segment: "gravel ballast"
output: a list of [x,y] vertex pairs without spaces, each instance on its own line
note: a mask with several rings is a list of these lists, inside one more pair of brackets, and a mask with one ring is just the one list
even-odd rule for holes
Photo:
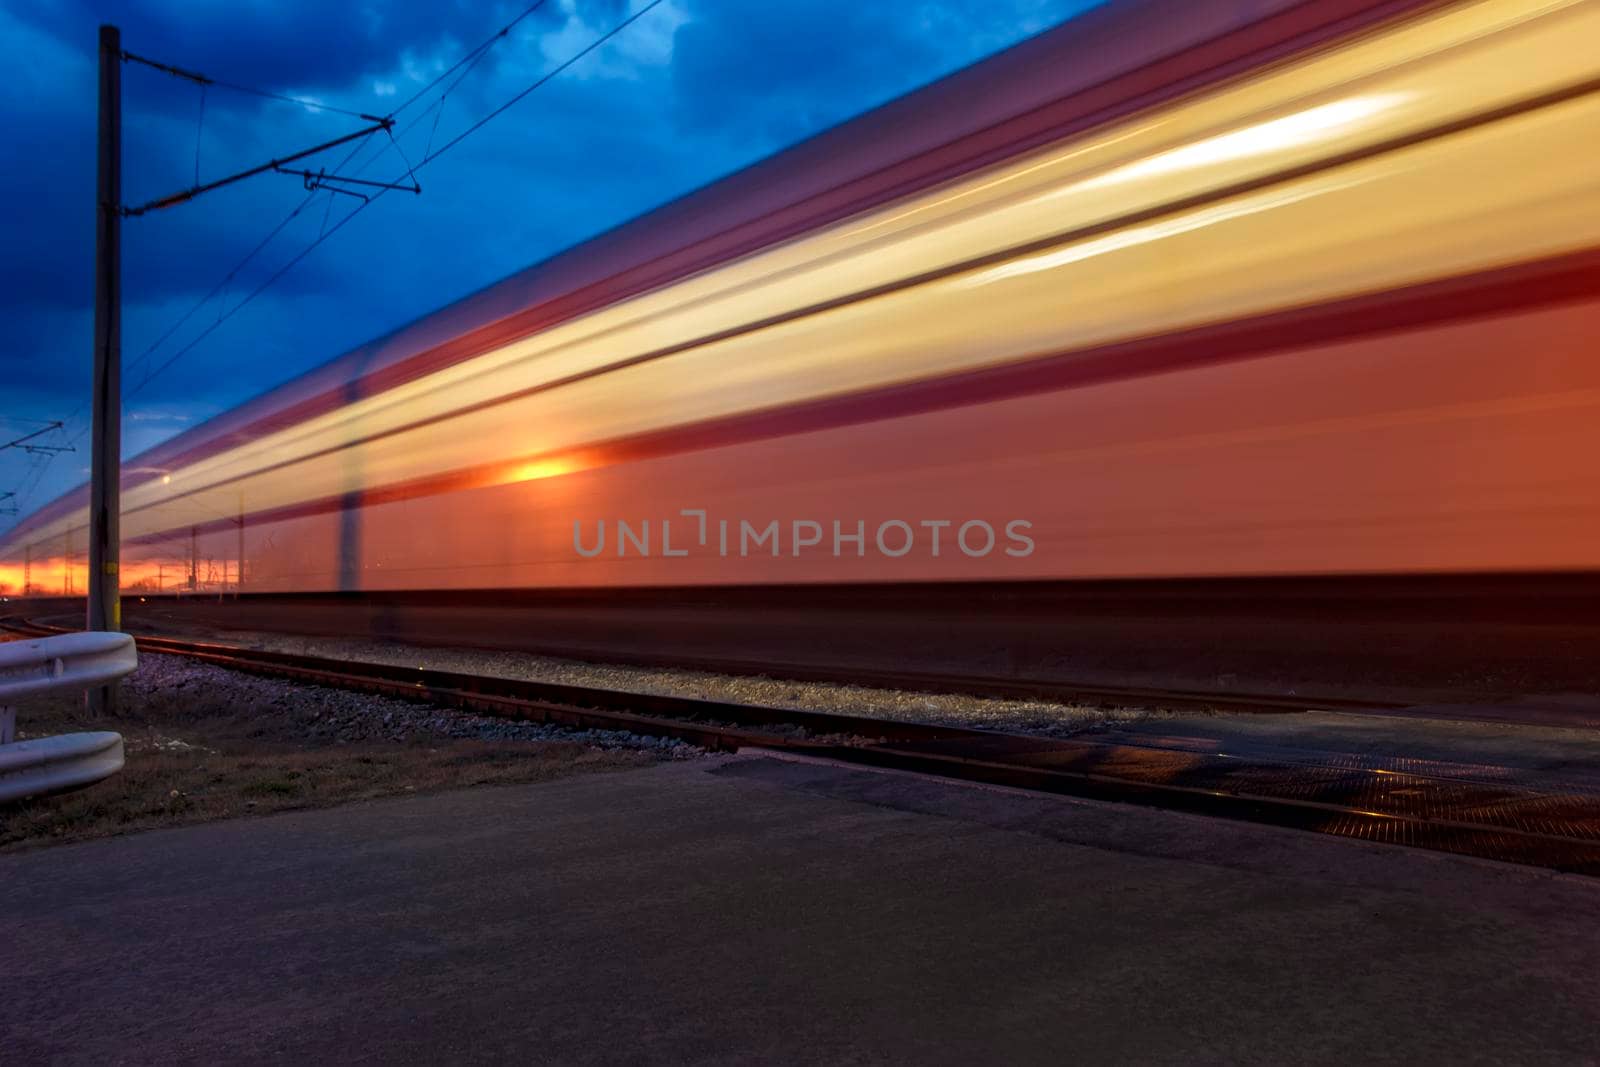
[[668,759],[692,758],[704,751],[679,740],[618,731],[573,728],[515,720],[354,691],[299,683],[231,670],[177,656],[141,653],[139,670],[123,683],[125,688],[156,701],[181,703],[191,697],[225,695],[230,703],[276,710],[286,718],[300,722],[308,737],[338,744],[379,741],[403,743],[426,737],[501,742],[571,742],[603,749],[648,749]]
[[1002,699],[958,694],[940,694],[693,670],[594,663],[527,653],[418,646],[388,641],[211,630],[162,624],[161,636],[202,638],[253,649],[638,693],[736,702],[773,708],[858,715],[883,719],[1056,736],[1069,736],[1170,715],[1158,709],[1123,707],[1106,708],[1037,700]]
[[89,731],[113,731],[123,736],[125,765],[106,779],[76,791],[0,803],[0,852],[202,822],[473,787],[527,784],[580,774],[623,772],[661,763],[705,757],[705,751],[683,742],[620,731],[573,729],[241,672],[176,656],[141,653],[139,667],[122,681],[114,714],[88,708],[80,692],[49,692],[22,702],[16,719],[19,739]]

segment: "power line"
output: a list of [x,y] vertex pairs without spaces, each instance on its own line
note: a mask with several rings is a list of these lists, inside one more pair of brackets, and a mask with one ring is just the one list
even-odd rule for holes
[[[422,160],[413,167],[407,159],[408,174],[414,178],[414,173],[531,93],[600,47],[665,0],[653,0],[528,86],[435,151],[431,146],[446,98],[488,53],[494,43],[508,35],[510,30],[544,5],[548,0],[539,0],[471,51],[390,114],[394,117],[462,66],[467,66],[436,100],[398,131],[389,130],[389,141],[370,159],[362,163],[354,173],[361,174],[392,148],[405,159],[397,141],[425,119],[430,112],[435,112],[435,120]],[[366,147],[366,141],[356,149],[356,155]]]
[[[509,35],[511,30],[547,4],[549,0],[538,0],[494,32],[383,118],[392,120],[458,70],[462,72],[444,91],[438,101],[400,131],[400,137],[413,128],[431,111],[438,109],[441,114],[443,101],[490,51],[495,43]],[[135,369],[166,341],[203,306],[215,296],[296,217],[315,199],[315,191],[294,208],[204,296],[135,359],[129,369]],[[366,146],[363,140],[335,167],[335,171],[343,170]],[[185,77],[192,75],[164,65],[154,64],[159,69]],[[355,171],[360,174],[380,156],[381,152]],[[396,136],[391,126],[388,130],[392,144]],[[351,112],[343,112],[369,119],[373,117]],[[333,197],[331,191],[328,200],[331,208]],[[130,57],[142,62],[148,62],[139,57]],[[415,171],[408,164],[408,172]]]
[[[126,368],[130,374],[141,365],[186,322],[217,294],[224,291],[241,270],[273,240],[296,217],[315,200],[317,194],[313,191],[294,208],[203,297],[193,305]],[[19,492],[19,500],[25,504],[36,489],[55,454],[49,452],[35,468],[32,483]],[[203,333],[180,351],[181,355],[192,349],[196,343],[215,330],[232,312],[222,315]],[[232,311],[236,311],[263,289],[287,271],[284,267]],[[175,361],[175,357],[142,380],[130,393],[136,393],[155,375]],[[69,446],[75,446],[91,429],[85,424],[69,441]],[[61,423],[74,422],[83,411],[81,402]],[[361,143],[338,164],[343,167],[361,150]],[[308,248],[287,265],[291,266],[309,252]],[[324,236],[331,236],[332,231],[325,231]],[[334,195],[329,192],[330,203]]]
[[[71,447],[63,449],[57,448],[46,450],[32,450],[24,449],[32,462],[32,466],[19,483],[17,489],[10,494],[14,509],[27,506],[42,479],[44,473],[57,455],[64,451],[75,451]],[[64,424],[62,420],[47,424],[46,429],[61,429]],[[14,420],[33,422],[40,420]]]
[[[266,248],[296,217],[316,200],[317,192],[311,191],[255,246],[240,259],[209,292],[198,300],[163,333],[134,359],[128,367],[130,373],[141,365],[207,303],[227,287],[245,266]],[[366,144],[363,139],[336,165],[335,170],[342,170],[359,154]],[[331,191],[328,198],[330,206],[334,197]],[[76,416],[76,411],[68,420]]]
[[[494,45],[509,36],[511,30],[547,4],[549,0],[537,0],[485,39],[389,113],[389,118],[394,118],[454,74],[455,76],[434,101],[397,131],[389,129],[389,142],[370,158],[362,162],[354,173],[359,174],[367,170],[392,148],[401,154],[398,141],[433,113],[434,122],[423,152],[424,158],[428,155],[448,97],[492,50]],[[362,142],[351,155],[359,155],[370,142]],[[415,174],[407,160],[408,173]],[[341,169],[349,163],[348,157],[341,165]]]
[[224,312],[204,330],[153,370],[148,373],[127,394],[131,396],[138,393],[156,377],[169,368],[240,310],[246,306],[325,241],[341,229],[358,214],[390,189],[385,188],[378,191],[369,199],[357,205],[330,229],[325,231],[253,290],[237,304]]
[[316,198],[313,193],[292,210],[209,291],[131,362],[128,369],[131,372],[144,362],[197,312],[228,285],[247,264],[258,254],[296,217]]
[[[384,183],[370,198],[357,205],[330,229],[326,230],[235,305],[225,311],[203,331],[144,377],[129,392],[135,394],[193,349],[220,326],[383,195],[395,188],[407,188],[396,183]],[[412,168],[408,166],[408,174],[422,169],[498,116],[596,50],[665,1],[651,1],[595,39],[422,159]],[[543,0],[525,11],[474,51],[481,51],[508,33],[510,28],[542,6]],[[380,156],[375,156],[355,172],[360,173]],[[430,83],[436,86],[449,72]],[[415,94],[402,108],[416,100]],[[451,70],[459,68],[463,64],[459,61]],[[304,208],[304,202],[291,216]]]
[[[317,189],[310,189],[308,196],[295,207],[210,290],[176,320],[128,366],[129,371],[135,370],[144,362],[197,312],[214,297],[225,289],[245,266],[257,255],[296,217],[315,200]],[[379,117],[226,82],[124,51],[124,59],[144,64],[174,76],[198,82],[203,88],[213,84],[251,94],[284,100],[306,106],[369,120],[386,129],[392,127],[392,117]],[[359,153],[364,144],[364,139],[336,166],[335,171],[341,169]],[[198,174],[199,143],[197,138],[195,188],[199,189]],[[204,94],[201,115],[203,120]],[[277,165],[285,161],[272,161]]]
[[272,91],[247,86],[219,79],[147,58],[125,50],[120,55],[124,61],[138,63],[178,78],[194,82],[204,87],[214,86],[249,95],[291,103],[311,109],[340,114],[373,122],[379,121],[379,117],[364,113]]
[[62,421],[54,421],[38,430],[29,433],[5,443],[0,443],[0,451],[18,447],[27,453],[48,455],[75,450],[70,446],[57,446],[34,443],[28,443],[53,431],[62,429],[63,425]]
[[389,113],[392,118],[408,108],[463,65],[469,63],[473,66],[499,40],[509,35],[510,31],[527,18],[546,5],[549,0],[538,0],[501,27],[468,53],[397,107]]
[[[459,71],[458,75],[433,103],[396,134],[390,129],[390,143],[355,171],[360,175],[392,147],[399,149],[396,140],[442,106],[449,94],[470,74],[498,41],[549,2],[537,0],[388,114],[378,118],[263,91],[257,94],[376,121],[390,120]],[[237,303],[223,311],[203,331],[148,373],[128,393],[133,396],[173,365],[391,188],[378,189],[369,199],[357,205],[330,228],[325,226],[317,237]],[[412,176],[483,126],[599,48],[665,1],[652,0],[435,150],[429,148],[414,166],[407,162],[407,174]],[[253,259],[317,198],[314,190],[297,205],[206,294],[183,314],[129,365],[130,373],[144,363],[206,304],[223,291]],[[31,484],[17,493],[24,503],[41,481],[54,456],[46,454],[36,467]],[[335,173],[349,165],[368,143],[364,138],[334,169]],[[193,73],[150,63],[176,76],[188,77]],[[210,83],[244,92],[248,88],[210,79]],[[75,445],[87,432],[87,426],[74,435],[69,444]],[[62,422],[74,422],[83,409],[81,405]],[[328,191],[330,208],[335,193]],[[147,62],[140,57],[128,56],[136,61]],[[393,187],[406,188],[395,183],[385,183]]]
[[651,0],[645,6],[596,39],[583,49],[544,75],[463,131],[444,145],[431,153],[418,164],[419,169],[438,157],[527,96],[606,43],[629,26],[661,4],[665,0]]
[[[385,118],[392,119],[460,69],[460,76],[449,84],[436,102],[401,129],[399,136],[403,136],[435,109],[441,114],[444,100],[490,51],[495,43],[504,38],[519,24],[547,4],[549,0],[538,0],[486,38],[455,63],[390,112]],[[130,374],[142,365],[205,305],[226,288],[245,266],[252,260],[307,207],[316,199],[316,189],[297,205],[210,290],[185,312],[128,366]],[[363,140],[354,147],[335,168],[336,172],[344,169],[365,147],[367,142]],[[360,166],[355,173],[362,173],[382,156],[386,148]],[[157,68],[182,77],[190,77],[190,73],[156,64]],[[313,248],[329,235],[325,217],[322,229]],[[330,210],[335,196],[331,190],[328,196],[328,206]],[[391,126],[389,130],[391,144],[396,139]],[[214,324],[201,337],[206,336],[216,328]],[[149,375],[140,383],[140,387],[153,376]],[[217,325],[228,316],[220,315]],[[192,343],[184,348],[185,353],[193,347]],[[414,174],[408,163],[408,172]]]
[[274,158],[240,172],[157,199],[136,207],[118,206],[118,212],[125,217],[137,216],[185,202],[205,193],[268,171],[279,171],[285,163],[293,162],[348,142],[364,138],[392,126],[393,119],[378,119],[370,126],[295,152],[281,158]]
[[[389,113],[388,122],[456,73],[439,98],[400,131],[401,137],[434,111],[434,120],[422,161],[413,168],[407,159],[407,172],[415,182],[415,173],[433,159],[603,43],[661,2],[655,0],[538,81],[434,153],[431,148],[445,101],[499,41],[507,37],[514,28],[543,7],[549,0],[536,0]],[[185,312],[129,365],[130,372],[138,369],[197,312],[231,284],[238,274],[314,201],[319,190],[313,189],[204,296]],[[387,189],[381,189],[329,229],[325,220],[319,236],[232,308],[219,313],[218,319],[171,357],[141,379],[131,392],[138,392],[324,242]],[[122,58],[205,86],[213,86],[376,122],[379,117],[210,77],[123,51]],[[35,492],[56,453],[46,453],[35,462],[32,479],[18,494],[23,503]],[[378,160],[390,146],[400,151],[392,126],[386,124],[391,143],[357,169],[358,175]],[[342,170],[365,148],[367,141],[362,138],[334,170]],[[69,440],[72,447],[89,431],[85,426]],[[63,422],[74,422],[82,412],[81,403]],[[328,189],[328,206],[330,210],[336,192]]]

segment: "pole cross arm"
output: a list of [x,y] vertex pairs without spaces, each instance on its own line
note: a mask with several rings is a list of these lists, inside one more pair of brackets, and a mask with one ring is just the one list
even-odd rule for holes
[[0,443],[0,450],[11,448],[20,448],[27,452],[57,452],[74,450],[69,446],[50,446],[38,444],[30,444],[34,439],[51,432],[62,428],[63,422],[55,421],[40,429],[8,442]]
[[394,122],[393,118],[384,118],[365,128],[280,158],[276,158],[238,173],[157,199],[136,207],[117,206],[118,213],[125,217],[138,216],[185,202],[202,194],[268,171],[281,169],[283,164],[290,163],[329,149],[392,127]]
[[384,190],[407,191],[418,195],[423,191],[414,178],[411,183],[384,182],[330,174],[323,170],[314,171],[280,166],[275,166],[274,170],[279,173],[301,177],[306,191],[325,189],[334,192],[357,196],[364,200],[369,199],[365,195],[343,186],[359,186]]

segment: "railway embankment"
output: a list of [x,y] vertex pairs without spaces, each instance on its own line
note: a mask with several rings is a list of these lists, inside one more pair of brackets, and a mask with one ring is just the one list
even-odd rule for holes
[[121,708],[115,717],[92,717],[78,693],[28,701],[19,714],[19,738],[89,730],[113,730],[125,736],[126,765],[121,772],[87,790],[0,805],[0,851],[76,841],[201,822],[475,786],[539,782],[563,776],[629,769],[700,754],[698,749],[678,741],[617,731],[581,730],[477,714],[376,695],[260,677],[171,656],[142,654],[139,668],[123,682]]

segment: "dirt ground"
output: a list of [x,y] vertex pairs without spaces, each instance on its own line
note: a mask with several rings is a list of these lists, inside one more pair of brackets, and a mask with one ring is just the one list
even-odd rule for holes
[[621,735],[574,734],[529,723],[513,723],[371,696],[253,677],[168,657],[147,656],[122,686],[122,703],[116,718],[94,718],[78,694],[33,699],[18,709],[18,739],[81,731],[114,730],[124,736],[126,761],[123,771],[92,787],[61,795],[0,804],[0,852],[213,820],[474,786],[535,782],[566,775],[633,768],[684,755],[686,747]]

